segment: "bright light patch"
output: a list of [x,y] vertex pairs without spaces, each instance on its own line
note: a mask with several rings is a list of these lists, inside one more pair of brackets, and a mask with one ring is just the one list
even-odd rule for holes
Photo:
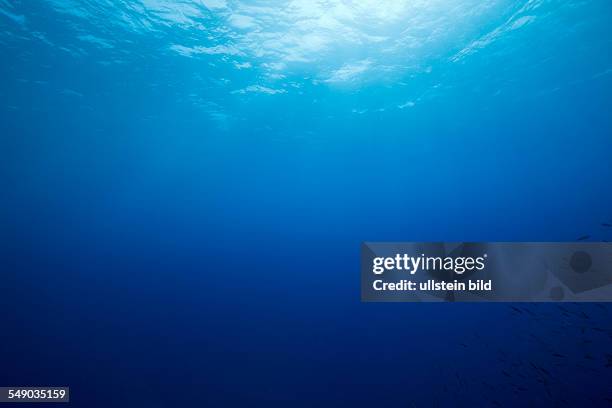
[[[432,61],[458,62],[506,34],[531,24],[535,19],[533,11],[545,0],[525,0],[518,2],[507,0],[399,0],[382,2],[378,0],[294,0],[282,2],[270,0],[145,0],[115,3],[112,7],[74,0],[47,0],[58,11],[81,17],[85,21],[105,26],[120,25],[129,30],[144,33],[172,29],[172,35],[166,36],[166,49],[185,57],[214,59],[238,70],[248,67],[261,78],[277,82],[269,89],[276,89],[279,81],[308,77],[317,83],[333,86],[354,86],[367,82],[392,82],[409,74],[430,72]],[[96,43],[102,47],[113,47],[113,39],[97,38]]]

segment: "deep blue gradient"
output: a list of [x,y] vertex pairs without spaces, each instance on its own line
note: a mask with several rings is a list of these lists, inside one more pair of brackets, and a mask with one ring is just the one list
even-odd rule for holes
[[[362,14],[330,14],[334,5],[357,7],[353,1],[318,2],[317,8],[337,23],[304,17],[316,3],[297,10],[275,2],[171,1],[0,1],[0,303],[2,310],[0,385],[70,385],[73,406],[93,407],[356,406],[605,406],[612,403],[612,308],[606,305],[408,304],[361,304],[359,292],[359,243],[365,241],[570,241],[586,235],[595,241],[612,240],[612,165],[612,4],[607,1],[489,1],[415,2],[415,9],[376,14],[386,6],[369,4]],[[363,14],[379,20],[359,24]]]

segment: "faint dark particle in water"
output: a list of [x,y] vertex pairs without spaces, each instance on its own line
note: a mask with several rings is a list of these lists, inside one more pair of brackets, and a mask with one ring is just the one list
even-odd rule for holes
[[591,329],[594,331],[600,332],[607,333],[607,330],[603,329],[599,327],[592,327]]
[[514,306],[510,306],[511,310],[512,309],[514,313],[518,314],[522,314],[523,312],[518,308]]
[[541,366],[536,364],[532,362],[530,362],[531,367],[538,372],[543,374],[549,377],[551,376],[550,372]]
[[482,383],[485,387],[491,391],[494,391],[495,389],[495,387],[487,382],[483,381],[482,382]]
[[553,396],[552,393],[549,387],[547,385],[545,388],[546,393],[550,400],[551,398],[552,400]]
[[523,307],[523,310],[528,314],[533,317],[534,317],[538,316],[530,309],[526,307]]
[[602,223],[601,226],[608,228],[612,227],[612,224],[608,223]]
[[605,365],[606,368],[612,368],[612,354],[608,353],[605,353],[605,358],[606,356],[607,361]]
[[595,306],[606,311],[608,311],[608,310],[604,304],[600,303],[595,303]]
[[563,306],[557,305],[557,308],[561,310],[563,316],[566,317],[571,317],[571,313],[565,308]]
[[559,301],[563,299],[564,297],[564,291],[562,287],[558,286],[557,286],[550,289],[550,298],[555,301]]
[[570,261],[570,266],[574,272],[581,273],[585,273],[590,269],[592,265],[592,261],[591,257],[587,252],[581,251],[577,251],[572,254]]
[[585,235],[583,236],[582,236],[578,238],[577,237],[577,241],[581,241],[588,240],[590,237],[590,235]]

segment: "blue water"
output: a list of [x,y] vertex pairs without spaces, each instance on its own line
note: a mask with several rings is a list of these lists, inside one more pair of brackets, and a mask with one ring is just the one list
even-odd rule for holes
[[72,405],[88,407],[305,406],[605,406],[611,403],[612,308],[600,304],[572,305],[436,304],[361,304],[359,290],[359,243],[365,241],[572,241],[587,235],[596,241],[612,239],[612,137],[612,3],[605,0],[448,0],[379,2],[371,1],[98,0],[0,0],[0,303],[2,312],[0,385],[70,385]]

